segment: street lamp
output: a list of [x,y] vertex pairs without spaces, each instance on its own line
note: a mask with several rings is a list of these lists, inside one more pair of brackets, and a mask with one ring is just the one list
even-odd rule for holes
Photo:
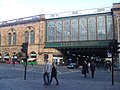
[[[112,69],[111,67],[112,73],[112,85],[114,85],[114,62],[113,57],[114,55],[112,51]],[[111,42],[115,41],[115,36],[114,23],[114,13],[112,8],[111,10],[112,17],[113,27],[113,41]]]
[[[118,37],[118,43],[120,43],[120,16],[119,15],[115,15],[117,16],[117,27],[118,31],[117,29]],[[118,60],[119,62],[118,69],[120,69],[120,54],[118,54]],[[119,45],[119,47],[120,47],[120,46]]]

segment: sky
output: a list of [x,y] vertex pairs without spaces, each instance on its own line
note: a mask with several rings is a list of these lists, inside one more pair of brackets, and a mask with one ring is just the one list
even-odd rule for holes
[[0,0],[0,22],[14,19],[26,17],[31,16],[42,14],[48,14],[64,12],[80,10],[89,9],[97,8],[108,7],[112,6],[113,3],[120,3],[120,0]]

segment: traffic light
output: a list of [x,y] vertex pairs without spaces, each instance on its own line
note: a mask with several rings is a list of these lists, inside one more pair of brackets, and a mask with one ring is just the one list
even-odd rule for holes
[[116,41],[118,40],[115,40],[109,43],[109,51],[110,53],[119,54],[120,52],[120,43],[118,42]]
[[118,42],[116,42],[114,48],[114,52],[115,54],[119,54],[120,52],[120,43]]
[[28,48],[28,41],[27,43],[23,43],[22,46],[22,47],[21,51],[25,53],[27,52]]

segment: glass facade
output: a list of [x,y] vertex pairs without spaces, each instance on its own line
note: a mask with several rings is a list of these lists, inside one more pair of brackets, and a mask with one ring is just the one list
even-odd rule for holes
[[112,23],[112,16],[109,14],[99,14],[95,15],[89,15],[83,16],[71,17],[55,19],[51,19],[47,20],[47,31],[46,35],[47,37],[47,42],[53,42],[70,41],[79,41],[96,40],[111,40],[113,38]]

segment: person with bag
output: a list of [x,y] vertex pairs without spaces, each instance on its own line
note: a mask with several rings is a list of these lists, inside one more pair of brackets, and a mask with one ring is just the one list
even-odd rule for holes
[[96,65],[95,64],[93,60],[90,64],[90,67],[92,78],[94,78],[94,74]]
[[52,68],[51,75],[50,84],[51,84],[53,77],[54,77],[56,81],[56,85],[60,85],[59,84],[57,77],[57,67],[54,62],[53,64],[52,62]]
[[88,65],[86,61],[84,61],[82,68],[82,74],[84,74],[84,78],[86,78],[87,74],[88,73],[89,73],[88,69]]

